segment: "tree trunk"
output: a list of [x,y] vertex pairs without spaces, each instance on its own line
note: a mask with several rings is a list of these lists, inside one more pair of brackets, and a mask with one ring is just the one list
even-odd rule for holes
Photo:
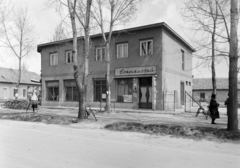
[[227,130],[232,131],[238,131],[238,83],[237,85],[238,80],[237,75],[238,77],[238,33],[237,35],[238,27],[239,16],[238,9],[238,0],[231,0],[231,19],[230,38],[230,46],[229,63],[230,61],[229,70],[229,103],[227,107],[228,109],[228,123]]
[[[21,56],[19,59],[19,65],[18,78],[17,85],[16,86],[17,90],[16,95],[17,93],[18,97],[15,97],[15,99],[18,99],[19,96],[19,87],[21,80]],[[15,94],[14,96],[16,96]]]
[[80,67],[78,61],[77,43],[77,35],[76,20],[76,10],[75,12],[76,4],[76,0],[74,2],[74,6],[73,3],[70,1],[72,0],[68,0],[68,6],[71,20],[73,35],[73,49],[72,53],[74,60],[73,71],[74,69],[74,77],[78,91],[79,95],[79,106],[78,115],[78,119],[84,119],[85,117],[85,112],[86,114],[85,107],[85,103],[82,102],[85,102],[85,94],[83,86],[81,82],[82,82],[80,74]]
[[213,94],[216,94],[217,93],[216,78],[215,63],[215,42],[216,28],[217,16],[218,18],[217,13],[218,13],[217,10],[218,12],[217,8],[217,4],[215,1],[216,5],[216,16],[213,15],[215,14],[212,15],[213,21],[213,25],[212,40],[212,66],[211,64],[212,72],[212,80],[213,90]]
[[109,46],[110,48],[109,44],[110,45],[108,41],[106,44],[106,51],[107,67],[106,82],[107,91],[106,102],[106,112],[111,112],[111,97],[110,86],[111,82],[110,81],[110,50]]
[[76,83],[77,88],[79,95],[79,104],[78,115],[78,119],[85,119],[86,113],[85,115],[86,111],[86,101],[85,88],[82,83],[82,81],[80,77],[79,72],[81,72],[80,67],[75,65],[74,66],[74,76]]
[[84,91],[84,93],[82,93],[84,96],[84,101],[82,106],[83,106],[82,108],[86,109],[87,91],[88,82],[89,68],[89,56],[90,40],[90,30],[89,26],[90,22],[90,16],[92,0],[88,0],[87,2],[86,19],[85,25],[84,28],[84,70],[83,87],[84,87],[82,91]]
[[216,78],[215,63],[215,31],[212,35],[212,63],[211,67],[212,71],[212,82],[213,90],[213,94],[216,94],[217,87],[216,84]]

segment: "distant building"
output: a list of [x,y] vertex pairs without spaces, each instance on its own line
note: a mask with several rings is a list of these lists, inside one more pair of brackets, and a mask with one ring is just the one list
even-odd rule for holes
[[[170,106],[178,108],[184,106],[184,99],[185,91],[192,92],[192,52],[196,51],[189,44],[164,22],[155,24],[115,31],[113,33],[111,47],[111,69],[110,73],[111,77],[111,101],[115,103],[115,107],[120,108],[138,108],[163,110]],[[37,51],[41,54],[42,78],[42,104],[50,106],[78,106],[78,94],[73,76],[72,39],[69,39],[60,41],[42,44],[38,45]],[[91,47],[89,57],[89,73],[87,95],[86,102],[93,105],[106,100],[106,81],[105,77],[106,71],[106,51],[101,34],[91,35]],[[82,43],[83,37],[79,37],[78,50],[80,60],[82,57]]]
[[[17,90],[16,85],[18,78],[18,70],[8,69],[10,68],[4,68],[0,67],[0,102],[5,101],[11,99],[15,99],[15,95]],[[27,99],[28,94],[32,94],[32,92],[34,89],[38,91],[40,93],[41,90],[40,83],[32,82],[31,80],[41,81],[40,80],[40,75],[37,74],[33,72],[26,71],[22,71],[21,76],[21,81],[19,87],[18,98],[21,99]]]
[[[211,98],[211,96],[213,92],[212,82],[212,78],[195,78],[197,79],[193,79],[193,96],[195,100],[200,101],[204,101],[209,102]],[[229,83],[228,78],[217,78],[216,81],[217,89],[217,93],[216,98],[218,102],[224,102],[228,96]],[[240,89],[238,89],[238,98],[240,98]],[[240,88],[240,84],[238,87]]]

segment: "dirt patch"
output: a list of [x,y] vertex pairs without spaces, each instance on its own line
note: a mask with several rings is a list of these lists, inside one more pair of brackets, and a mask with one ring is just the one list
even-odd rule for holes
[[143,133],[152,134],[171,135],[177,137],[191,138],[192,139],[199,140],[203,139],[220,141],[224,142],[225,141],[234,141],[232,142],[240,143],[240,132],[230,132],[224,129],[220,129],[205,127],[190,127],[174,125],[160,124],[147,124],[128,122],[120,122],[118,123],[110,124],[105,126],[105,128],[111,130],[124,131],[139,132]]
[[62,116],[54,115],[43,114],[31,113],[10,113],[12,114],[6,113],[1,113],[0,116],[1,119],[7,119],[21,121],[38,122],[42,122],[48,124],[52,124],[67,125],[75,123],[79,122],[78,121],[75,117]]

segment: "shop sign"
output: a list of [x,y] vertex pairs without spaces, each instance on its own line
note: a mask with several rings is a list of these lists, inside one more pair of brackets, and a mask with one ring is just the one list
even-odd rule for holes
[[121,68],[115,69],[115,75],[117,76],[121,76],[136,75],[141,75],[156,74],[156,66],[150,66],[146,67],[142,67],[126,68]]

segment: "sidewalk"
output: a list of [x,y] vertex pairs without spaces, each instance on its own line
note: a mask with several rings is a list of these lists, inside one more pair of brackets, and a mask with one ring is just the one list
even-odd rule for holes
[[[204,115],[200,113],[198,117],[195,116],[197,112],[186,112],[182,109],[174,111],[155,111],[151,110],[133,109],[115,109],[115,111],[110,113],[103,112],[99,112],[95,114],[98,120],[97,123],[91,115],[90,115],[89,119],[77,124],[78,125],[84,122],[86,127],[87,125],[97,127],[102,127],[107,124],[117,122],[138,122],[148,124],[166,124],[186,126],[192,126],[194,127],[199,126],[204,127],[223,128],[223,129],[227,128],[227,117],[225,113],[224,109],[220,109],[220,119],[216,119],[216,125],[209,124],[211,123],[211,119],[206,120]],[[78,108],[60,107],[45,107],[41,106],[37,113],[40,114],[57,115],[75,117],[77,118],[78,112]],[[25,113],[27,110],[19,110],[0,108],[0,113]],[[32,110],[28,110],[28,113],[32,113]]]

